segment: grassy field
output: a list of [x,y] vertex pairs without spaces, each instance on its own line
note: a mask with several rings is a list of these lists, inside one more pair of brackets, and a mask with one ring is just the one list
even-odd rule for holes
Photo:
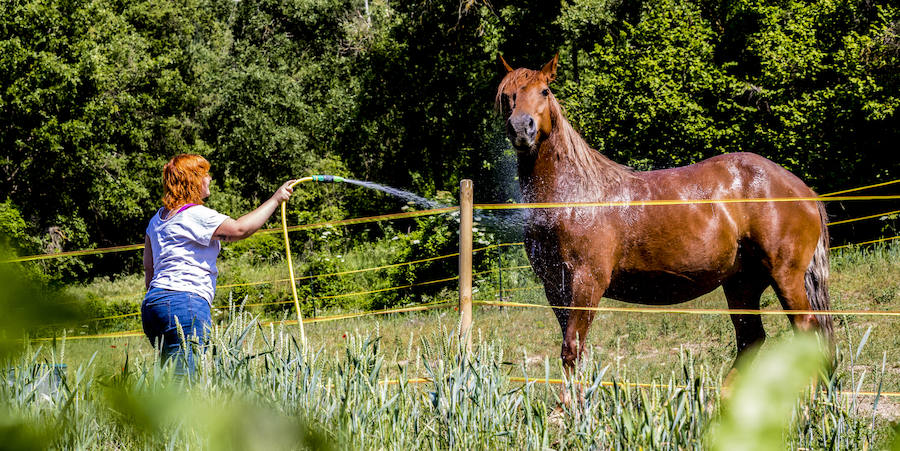
[[[498,436],[479,443],[456,437],[437,423],[452,420],[438,415],[415,436],[393,441],[385,436],[374,440],[366,430],[349,428],[340,443],[369,447],[436,446],[514,447],[525,442],[529,447],[580,448],[586,446],[614,447],[637,444],[668,448],[638,433],[609,434],[622,424],[602,423],[586,425],[584,415],[573,412],[550,419],[550,413],[557,405],[557,388],[536,384],[526,390],[508,378],[521,376],[558,378],[562,374],[558,363],[560,331],[550,309],[476,306],[474,335],[479,365],[448,368],[458,315],[452,305],[423,312],[369,316],[308,324],[304,328],[322,378],[335,380],[345,376],[341,369],[359,360],[378,361],[379,371],[373,380],[435,377],[436,366],[444,365],[447,372],[487,372],[498,402],[520,403],[506,408],[516,411],[507,425],[492,425],[523,440],[505,441]],[[591,356],[585,359],[584,378],[620,382],[659,383],[667,386],[646,396],[635,389],[625,397],[638,403],[626,408],[640,410],[639,406],[656,405],[646,422],[665,422],[664,405],[687,392],[673,387],[691,383],[685,372],[701,374],[704,387],[719,387],[735,356],[733,329],[727,315],[603,313],[596,318],[589,339]],[[274,377],[269,371],[298,373],[295,366],[284,367],[291,357],[282,355],[280,364],[270,359],[286,351],[297,326],[268,325],[251,327],[238,346],[238,331],[251,321],[264,322],[293,317],[292,311],[254,307],[219,310],[217,319],[221,344],[217,349],[231,349],[229,357],[243,356],[247,373],[234,382],[226,369],[208,365],[203,377],[209,390],[200,395],[205,399],[231,396],[245,383],[255,387]],[[140,329],[137,318],[125,318],[94,326],[68,329],[66,343],[32,342],[26,355],[67,364],[70,379],[80,370],[85,380],[110,381],[124,377],[166,379],[156,366],[154,353],[144,337],[93,339],[78,339],[80,333]],[[846,391],[900,392],[900,340],[895,318],[872,316],[840,316],[836,323],[836,341],[841,357],[832,383]],[[830,288],[835,310],[900,310],[900,245],[833,252]],[[855,436],[844,443],[849,450],[866,442],[886,447],[891,433],[890,424],[900,419],[900,397],[880,397],[874,412],[872,396],[858,396],[823,408],[824,400],[806,400],[806,412],[843,416],[858,426],[845,425]],[[504,258],[504,300],[546,305],[543,297],[529,271],[508,269],[524,262],[512,252]],[[680,447],[698,447],[718,401],[695,408],[700,424],[671,426],[679,432]],[[140,292],[138,276],[73,289],[77,296],[99,299],[119,293]],[[763,316],[769,338],[765,348],[775,347],[794,336],[784,316]],[[220,271],[238,273],[246,280],[281,277],[278,266],[231,267],[227,261]],[[441,391],[440,383],[412,384],[398,393],[413,398],[405,408],[427,409],[420,398]],[[496,272],[482,274],[475,299],[498,300]],[[339,415],[321,417],[306,411],[301,416],[323,428],[325,436],[333,438],[334,421],[352,421]],[[721,289],[682,306],[702,308],[724,308],[725,301]],[[540,403],[539,414],[547,416],[544,430],[527,421],[521,403]],[[806,439],[794,433],[792,446],[808,445],[819,449],[814,439],[827,431],[813,428]],[[268,397],[263,406],[277,405],[278,418],[297,418],[298,411]],[[598,409],[622,409],[605,397],[618,396],[602,390],[596,392]],[[764,295],[764,309],[780,309],[771,290]],[[587,430],[584,441],[567,439],[566,431]],[[456,298],[449,289],[428,300]],[[317,311],[320,317],[345,312],[334,308]],[[375,392],[370,396],[393,397],[397,391]],[[217,393],[222,377],[230,380],[221,394]],[[111,430],[98,426],[94,434],[112,434]],[[473,415],[476,404],[458,408]],[[382,418],[382,427],[402,427]],[[364,405],[381,402],[376,399],[360,398]],[[518,394],[507,399],[500,396],[508,390]],[[377,350],[365,341],[377,337]],[[269,352],[265,358],[248,358],[260,352]],[[604,299],[604,306],[625,305]],[[239,299],[252,302],[250,293]],[[281,392],[267,396],[289,396]]]
[[[861,375],[857,370],[818,385],[821,390],[803,390],[817,370],[809,365],[812,348],[787,340],[760,354],[757,365],[733,386],[732,400],[750,400],[722,404],[719,397],[720,373],[700,362],[690,350],[671,354],[672,372],[665,377],[654,377],[660,384],[647,389],[630,385],[650,381],[642,374],[624,370],[632,359],[589,352],[573,377],[584,384],[568,390],[583,393],[581,402],[559,406],[556,386],[515,381],[518,376],[553,378],[555,362],[523,353],[521,359],[507,354],[505,341],[476,339],[471,353],[460,348],[449,325],[446,333],[423,333],[400,350],[384,339],[386,327],[415,327],[416,323],[395,318],[374,323],[370,333],[350,332],[336,339],[340,344],[303,351],[288,326],[261,326],[251,314],[237,314],[215,327],[211,348],[200,354],[200,366],[193,384],[173,376],[140,341],[116,341],[94,346],[95,358],[81,359],[78,341],[63,341],[41,349],[32,348],[12,364],[8,380],[0,389],[9,412],[4,416],[4,431],[15,431],[12,448],[76,448],[343,449],[512,449],[701,449],[727,449],[750,438],[762,449],[861,449],[887,446],[892,437],[885,421],[865,410],[872,397],[857,395],[852,388]],[[69,365],[63,384],[54,384],[52,370],[59,361]],[[766,412],[753,417],[773,424],[756,425],[740,419],[744,409]],[[445,325],[447,317],[434,313],[418,318]],[[764,376],[800,368],[796,375]],[[309,335],[325,340],[321,329]],[[784,385],[795,385],[794,392],[785,393]]]
[[[627,359],[628,365],[621,369],[650,377],[667,376],[674,364],[668,357],[683,349],[690,350],[703,363],[715,368],[729,365],[735,353],[734,331],[727,315],[648,314],[610,312],[598,314],[591,329],[589,342],[595,351],[616,361]],[[900,244],[832,252],[830,288],[834,310],[897,310],[900,305]],[[477,305],[475,313],[476,333],[486,340],[502,342],[509,359],[543,360],[545,356],[555,360],[559,353],[560,330],[549,308],[502,308]],[[452,306],[427,312],[364,317],[305,325],[311,344],[329,349],[339,345],[344,334],[355,331],[368,332],[378,330],[384,344],[390,349],[404,350],[424,336],[455,327],[458,317]],[[872,332],[858,362],[871,372],[886,357],[889,373],[900,376],[900,334],[896,334],[897,320],[890,317],[849,315],[835,317],[838,346],[857,341],[870,326]],[[519,249],[512,249],[504,258],[504,300],[547,306],[543,294],[529,269],[508,269],[527,264]],[[113,281],[101,281],[88,286],[72,288],[71,292],[84,299],[117,299],[116,294],[130,293],[120,313],[137,312],[139,308],[142,277],[136,275]],[[287,278],[284,265],[257,265],[233,264],[226,261],[221,269],[223,286],[236,281],[275,280]],[[139,317],[131,317],[94,322],[67,330],[70,337],[93,332],[110,332],[140,329]],[[475,300],[499,300],[496,271],[476,278]],[[278,306],[252,307],[245,310],[259,315],[262,321],[295,318],[291,304]],[[762,318],[769,337],[775,340],[792,333],[785,317],[768,315]],[[726,302],[720,289],[678,307],[688,308],[726,308]],[[258,302],[253,293],[230,289],[219,290],[217,304]],[[442,293],[421,301],[456,300],[455,281],[450,281]],[[770,288],[763,296],[763,309],[780,310],[778,302]],[[277,285],[275,300],[290,300],[287,283],[264,285],[263,289]],[[142,338],[113,340],[149,351]],[[92,350],[96,341],[70,342],[70,348]],[[332,307],[318,310],[319,317],[343,313],[347,310]],[[367,267],[376,264],[370,261],[354,261],[347,266]],[[889,380],[890,390],[900,390],[900,377]],[[604,298],[604,306],[634,306]],[[228,317],[227,308],[214,313],[220,321]],[[356,290],[364,289],[367,282],[363,281]]]

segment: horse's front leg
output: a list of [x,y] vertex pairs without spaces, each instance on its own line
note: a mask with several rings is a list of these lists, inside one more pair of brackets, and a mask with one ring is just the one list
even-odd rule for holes
[[[590,326],[596,314],[595,310],[584,310],[575,308],[570,310],[564,333],[561,354],[562,362],[567,378],[575,377],[575,365],[584,350]],[[584,266],[575,268],[573,272],[571,292],[572,296],[569,306],[574,307],[597,307],[610,281],[610,272]],[[564,385],[561,399],[564,404],[568,404],[571,399]],[[580,396],[582,388],[578,383]]]

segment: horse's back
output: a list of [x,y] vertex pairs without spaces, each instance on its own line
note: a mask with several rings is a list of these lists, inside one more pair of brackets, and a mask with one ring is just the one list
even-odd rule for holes
[[[740,238],[756,243],[772,253],[788,239],[806,241],[805,245],[815,247],[821,228],[821,220],[817,201],[792,201],[788,199],[816,197],[816,193],[798,177],[783,167],[761,156],[750,153],[735,153],[717,156],[688,167],[696,166],[694,175],[700,184],[708,184],[713,187],[709,199],[732,199],[739,202],[717,204],[717,210],[727,212],[737,229]],[[774,199],[772,202],[757,201],[756,199]]]
[[697,199],[735,199],[793,197],[808,197],[815,194],[799,178],[781,166],[764,157],[751,153],[741,152],[715,156],[694,164],[675,168],[636,173],[639,179],[643,179],[650,187],[650,196],[654,198]]
[[[791,217],[807,226],[819,228],[818,206],[812,201],[787,201],[787,199],[815,197],[815,193],[799,178],[781,166],[761,156],[750,153],[734,153],[715,156],[692,165],[669,169],[638,173],[639,184],[644,186],[644,195],[649,199],[684,200],[685,204],[665,212],[667,216],[695,216],[699,219],[727,225],[739,236],[745,237],[773,228],[792,227]],[[771,202],[756,201],[758,199],[776,199]],[[709,201],[724,200],[728,202],[709,203]],[[699,199],[701,203],[690,203]]]

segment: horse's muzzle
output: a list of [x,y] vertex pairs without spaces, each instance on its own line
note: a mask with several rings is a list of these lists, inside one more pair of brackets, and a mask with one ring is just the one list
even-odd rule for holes
[[529,150],[534,146],[537,133],[537,129],[536,124],[532,116],[524,113],[513,113],[507,121],[507,136],[511,143],[519,150]]

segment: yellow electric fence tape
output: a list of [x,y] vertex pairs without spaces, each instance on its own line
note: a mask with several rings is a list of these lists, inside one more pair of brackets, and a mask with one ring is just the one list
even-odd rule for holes
[[142,244],[136,244],[130,245],[108,247],[104,248],[88,249],[73,251],[26,256],[5,260],[1,263],[8,263],[32,261],[76,256],[80,256],[100,254],[127,251],[143,249],[144,245]]
[[[344,293],[336,295],[307,298],[310,300],[321,300],[363,295],[368,294],[383,292],[407,288],[427,285],[456,280],[458,279],[458,275],[453,277],[417,283],[401,286],[391,287],[375,290],[360,292]],[[275,302],[255,303],[240,304],[247,307],[278,305],[294,302],[292,301],[273,301]],[[225,306],[218,306],[213,309],[225,309],[230,308]],[[422,306],[427,304],[418,304]]]
[[[328,227],[341,226],[415,217],[441,214],[455,211],[459,207],[446,207],[442,208],[417,211],[341,220],[330,221],[304,225],[291,226],[287,228],[288,231],[309,230]],[[0,263],[8,263],[32,261],[77,256],[82,256],[144,249],[144,243],[138,244],[99,248],[25,256],[4,260]],[[264,229],[256,233],[278,233],[283,229]]]
[[[332,276],[338,276],[390,268],[455,257],[458,253],[426,258],[413,261],[367,268],[315,275],[296,277],[296,281],[313,279]],[[458,279],[458,276],[449,278],[393,287],[370,291],[349,293],[331,296],[310,298],[310,300],[318,300],[369,294],[443,282]],[[230,288],[289,282],[291,278],[231,284],[218,285],[216,290]],[[138,316],[140,312],[131,313],[87,319],[83,321],[90,322]],[[898,239],[900,235],[876,240],[833,247],[832,250]],[[524,242],[514,242],[510,243],[502,243],[474,249],[473,252],[478,252],[500,247],[521,246]],[[528,287],[511,287],[503,289],[504,293],[526,290],[542,289],[542,286],[530,286]],[[277,301],[273,302],[244,304],[248,306],[264,306],[290,303],[293,301]],[[144,291],[108,298],[108,300],[127,298],[145,294]],[[532,268],[528,265],[501,268],[505,271]],[[476,272],[472,275],[478,275],[496,272],[500,269],[498,268]],[[494,294],[499,293],[498,289],[486,293]],[[216,309],[223,309],[228,307],[212,307]]]
[[[457,280],[458,276],[453,277],[423,282],[374,290],[359,292],[344,293],[337,295],[325,296],[309,298],[309,300],[321,300],[363,295],[375,293],[428,285],[450,281]],[[131,313],[102,317],[93,318],[82,320],[85,322],[93,322],[114,319],[118,319],[140,315],[140,311]],[[293,300],[279,301],[260,303],[248,303],[238,304],[239,306],[248,307],[279,305],[293,303]],[[232,308],[229,306],[213,306],[212,309],[222,310]],[[419,304],[416,306],[426,305],[430,305],[431,303]]]
[[[778,310],[728,309],[659,308],[645,307],[571,307],[565,306],[555,307],[545,304],[536,304],[505,301],[476,300],[472,304],[512,307],[521,307],[551,309],[590,310],[601,312],[644,313],[662,313],[718,315],[742,314],[761,315],[815,314],[832,316],[843,315],[895,317],[900,316],[900,311],[844,310],[821,311],[815,310],[794,310],[790,311]],[[446,304],[451,301],[437,301],[398,309],[388,309],[303,319],[303,324],[383,314],[423,310]],[[311,299],[330,299],[404,288],[457,280],[458,276],[436,280],[403,286],[365,292],[346,293],[340,295],[320,297]],[[292,300],[263,303],[247,303],[213,307],[215,309],[224,310],[236,308],[277,305],[292,303]],[[504,293],[544,289],[539,285],[532,286],[505,288]],[[118,333],[68,337],[73,339],[96,338],[105,338],[123,336]],[[91,319],[86,321],[95,321],[128,317],[139,315],[140,312]],[[486,295],[496,294],[500,290],[493,290],[482,293]],[[505,269],[529,268],[528,265]],[[42,338],[36,340],[52,340],[52,338]],[[293,324],[297,321],[290,321],[286,324]]]
[[598,307],[560,306],[555,306],[544,304],[535,304],[516,302],[509,302],[477,300],[473,304],[489,305],[511,307],[521,307],[551,309],[578,310],[601,312],[638,313],[698,314],[705,315],[727,315],[736,314],[759,315],[778,315],[811,314],[829,316],[849,315],[870,316],[881,316],[900,317],[900,311],[841,310],[770,310],[748,309],[707,309],[662,307],[658,308],[642,307]]
[[[678,384],[672,385],[668,384],[629,382],[601,381],[599,385],[606,387],[622,387],[647,389],[651,388],[660,389],[676,388],[677,389],[689,389],[687,385]],[[538,383],[560,385],[567,383],[564,379],[540,377],[520,377],[510,376],[508,380],[515,383],[532,384]],[[397,379],[386,379],[379,381],[379,384],[386,385],[413,384],[425,384],[434,382],[433,378],[423,377],[399,380]],[[900,397],[900,393],[894,392],[855,391],[851,392],[841,392],[841,396],[862,396],[871,397],[875,396],[888,397]],[[698,388],[705,390],[720,390],[721,387],[708,385],[706,386],[702,385]],[[571,383],[577,385],[590,385],[594,382],[582,381],[572,381]],[[821,395],[826,395],[826,391],[821,391]]]
[[520,203],[498,204],[474,204],[472,208],[484,210],[537,209],[564,208],[611,207],[671,206],[715,204],[787,202],[841,201],[882,200],[895,200],[900,199],[900,195],[885,195],[881,196],[800,197],[782,198],[710,199],[681,200],[677,199],[617,201],[599,202],[572,202],[550,203]]
[[884,238],[863,242],[831,247],[830,250],[834,250],[838,249],[847,248],[854,246],[858,246],[894,240],[900,238],[900,235],[892,237]]
[[[291,254],[286,216],[286,203],[282,202],[281,207],[282,230],[285,244],[285,249],[290,275],[290,285],[297,316],[297,323],[300,333],[301,342],[305,350],[307,345],[303,324],[303,320],[296,289],[296,281]],[[318,176],[302,178],[291,184],[291,188],[300,183],[315,181],[319,181]],[[413,284],[407,286],[368,291],[360,294],[369,294],[386,291],[393,289],[406,288],[416,286]],[[333,296],[321,297],[321,299],[327,299],[347,296],[349,295],[335,295]],[[453,211],[455,207],[440,209],[444,212]],[[432,283],[453,280],[458,277],[431,282]]]
[[[852,247],[855,246],[859,246],[894,240],[900,238],[900,234],[896,236],[881,238],[879,239],[862,242],[830,247],[829,250],[833,250]],[[518,242],[514,243],[503,243],[502,246],[513,246],[524,245],[524,242]]]
[[[293,299],[298,318],[297,322],[300,328],[301,339],[305,344],[305,334],[302,327],[303,321],[296,292],[296,280],[349,274],[414,264],[458,256],[458,253],[451,254],[384,266],[302,277],[295,277],[289,243],[288,230],[310,229],[335,225],[351,224],[404,217],[419,216],[454,211],[457,207],[450,207],[419,212],[412,212],[314,224],[289,228],[286,223],[286,212],[284,202],[282,206],[282,229],[290,274],[290,279],[223,285],[219,288],[227,288],[277,282],[290,281]],[[532,208],[563,208],[569,206],[657,205],[674,205],[690,203],[776,202],[785,201],[814,200],[880,199],[900,197],[900,196],[872,196],[864,197],[856,197],[800,198],[703,200],[695,201],[659,201],[547,204],[481,204],[483,209]],[[382,292],[459,279],[457,275],[450,278],[362,292],[319,297],[313,299],[329,299]],[[140,248],[141,245],[128,246],[32,256],[34,259],[119,251]],[[896,180],[827,194],[821,197],[893,184],[900,181]],[[505,246],[523,245],[519,242],[492,245],[472,250],[477,252]],[[139,312],[90,319],[89,321],[95,321],[136,316]],[[892,214],[900,210],[832,223],[838,224]],[[892,240],[900,237],[896,236],[855,244],[860,245]],[[294,182],[291,187],[303,182],[315,181],[315,177],[305,177]],[[503,291],[511,291],[540,288],[541,287],[526,287],[522,288],[510,288]],[[247,305],[270,305],[286,303],[287,301]],[[668,309],[682,313],[693,309]],[[521,269],[529,266],[518,266],[505,269]],[[12,261],[25,261],[30,257],[23,257]],[[663,309],[644,309],[658,313]],[[889,317],[891,312],[876,312]],[[836,249],[853,246],[845,245],[831,248]],[[480,275],[495,270],[476,272]],[[866,311],[858,314],[876,314]],[[633,308],[626,311],[636,311],[640,308]],[[731,309],[723,312],[737,313]],[[522,304],[522,306],[535,306],[532,304]],[[773,314],[784,314],[784,312],[773,312]],[[485,304],[489,301],[477,301]],[[706,313],[714,313],[711,309]],[[274,231],[270,229],[264,232]]]
[[[291,226],[287,227],[288,231],[312,230],[321,228],[342,226],[398,219],[402,219],[416,217],[434,215],[452,212],[459,209],[455,206],[445,207],[425,210],[365,217],[342,220],[329,221],[317,223]],[[270,233],[278,233],[282,229],[265,229],[257,232],[265,234]]]
[[[667,384],[625,382],[601,381],[599,385],[607,387],[615,386],[641,388],[661,388],[665,389],[671,386]],[[564,379],[542,378],[518,377],[509,377],[510,382],[529,383],[540,383],[561,385],[566,383]],[[869,396],[900,397],[900,393],[863,391],[858,391],[854,392],[842,392],[842,395],[847,396],[859,395],[864,396]],[[572,381],[573,384],[582,385],[589,385],[591,382],[581,381]],[[719,390],[721,387],[711,386],[701,387],[710,390]],[[685,385],[675,385],[671,388],[685,389],[689,387]]]
[[[454,253],[434,257],[430,257],[412,261],[367,268],[330,273],[295,277],[295,281],[307,280],[332,276],[339,276],[398,267],[456,257],[460,253]],[[402,286],[390,287],[373,291],[349,293],[335,296],[311,298],[312,300],[367,294],[431,284],[458,279],[458,275],[450,278],[417,283]],[[290,282],[290,278],[240,283],[217,285],[216,290],[230,288],[252,286],[267,284]],[[522,241],[514,243],[502,243],[474,249],[473,252],[479,252],[500,247],[523,245]],[[139,312],[104,317],[92,318],[84,321],[88,322],[136,316]],[[146,290],[108,298],[106,300],[124,299],[144,295]],[[247,306],[259,306],[285,304],[293,301],[280,301],[276,302],[247,304]],[[505,269],[513,269],[526,268],[531,266],[504,268]],[[490,270],[476,273],[480,274],[497,270]],[[227,308],[225,307],[212,307],[216,308]]]
[[[332,276],[337,276],[415,264],[458,256],[459,253],[455,253],[408,262],[333,273],[296,277],[296,281]],[[456,280],[459,276],[455,277],[400,286],[365,292],[357,292],[325,297],[315,297],[310,300],[316,300],[361,295],[431,284],[452,280]],[[217,290],[221,289],[277,283],[289,282],[290,278],[231,284],[225,284],[217,286]],[[830,248],[832,250],[898,239],[900,235],[897,236],[864,242],[838,246]],[[137,316],[140,312],[87,319],[85,322],[91,322]],[[522,246],[524,242],[514,242],[512,243],[502,243],[474,249],[473,253],[500,247],[515,246]],[[542,286],[530,286],[528,287],[511,287],[503,289],[504,293],[525,290],[542,289]],[[263,306],[285,304],[293,301],[278,301],[274,302],[244,304],[248,306]],[[119,299],[137,296],[146,293],[142,291],[106,299]],[[501,268],[505,271],[531,268],[528,264],[519,266]],[[487,273],[497,272],[499,268],[476,272],[472,275],[479,275]],[[494,290],[486,293],[497,294],[500,290]],[[228,308],[226,307],[212,307],[217,309]]]
[[[601,381],[600,385],[606,387],[612,387],[614,386],[636,388],[659,388],[666,389],[670,387],[670,384],[649,383],[627,382]],[[566,384],[565,380],[557,378],[533,377],[518,377],[512,376],[508,378],[510,382],[523,383],[523,384],[534,383],[539,383],[559,385]],[[900,397],[900,393],[892,392],[856,391],[854,392],[841,392],[845,396],[869,396]],[[400,383],[432,383],[434,379],[428,378],[412,378],[401,381],[399,380],[384,380],[379,382],[386,385],[396,385]],[[573,384],[582,385],[590,385],[592,382],[580,381],[572,381]],[[711,386],[704,386],[700,388],[711,390],[719,390],[721,387]],[[687,385],[673,385],[672,388],[687,389]]]
[[867,216],[838,221],[828,223],[828,226],[832,226],[842,224],[854,222],[879,217],[883,217],[895,214],[900,213],[900,210],[895,210],[891,211]]
[[[440,214],[455,211],[458,207],[450,207],[441,209],[425,210],[418,212],[394,214],[337,221],[326,222],[308,225],[287,227],[289,231],[312,229],[338,225],[353,224],[419,216]],[[0,263],[8,263],[32,261],[65,257],[81,256],[143,249],[143,244],[120,246],[55,253],[26,256],[5,260]],[[830,226],[897,214],[900,210],[895,210],[877,214],[827,223]],[[322,277],[345,274],[351,272],[343,272],[305,277]],[[271,233],[278,232],[278,229],[267,229],[257,233]],[[357,270],[354,272],[382,269],[382,267]],[[459,254],[455,254],[432,258],[434,259],[451,257]],[[396,265],[412,264],[418,262],[409,262]],[[500,246],[509,244],[499,244],[492,247]],[[296,280],[303,280],[303,276]],[[283,279],[282,282],[290,279]]]
[[473,272],[473,276],[478,275],[489,273],[495,273],[502,269],[503,271],[530,268],[532,267],[529,265],[520,265],[522,266],[517,266],[497,268],[497,267],[488,270]]
[[879,187],[885,186],[897,183],[900,183],[900,179],[896,179],[890,181],[859,187],[838,191],[820,195],[823,197],[828,197],[836,195],[841,194],[874,188]]
[[[309,323],[326,322],[359,317],[429,310],[453,305],[455,301],[445,300],[441,300],[432,302],[420,304],[413,306],[361,312],[334,315],[303,319],[303,323]],[[144,336],[142,330],[130,330],[120,332],[100,334],[75,336],[67,336],[65,340],[96,339],[121,338]],[[286,321],[274,321],[261,323],[262,325],[277,324],[286,324],[291,325],[296,323],[296,319]],[[32,338],[31,341],[49,341],[62,339],[57,337],[43,337],[39,338]],[[240,309],[243,305],[239,304],[225,307],[215,307],[221,309]],[[292,301],[285,301],[286,304]]]
[[[286,216],[286,202],[282,202],[281,207],[281,219],[283,236],[285,245],[285,249],[290,275],[290,286],[297,316],[297,323],[300,334],[301,342],[305,351],[307,348],[307,344],[303,324],[303,320],[296,288],[296,279],[291,255],[290,246]],[[292,188],[300,183],[317,181],[322,182],[341,181],[341,179],[331,176],[312,176],[310,177],[304,177],[293,182],[289,187]],[[454,207],[448,207],[440,210],[443,212],[453,211]],[[411,211],[411,216],[415,213]],[[345,222],[350,224],[350,221]],[[372,292],[378,292],[378,290]]]
[[[252,303],[240,304],[239,307],[250,307],[263,306],[284,304],[293,303],[289,300],[287,301],[281,301],[262,303]],[[434,301],[420,304],[416,304],[414,307],[428,306],[436,304],[441,304],[447,301],[440,300],[442,301]],[[222,310],[227,310],[233,308],[232,306],[215,306],[217,307],[212,307],[213,309]],[[314,319],[307,318],[303,320],[308,323]]]
[[[608,202],[592,203],[552,204],[476,204],[474,208],[485,209],[557,208],[613,206],[668,205],[747,202],[765,202],[804,201],[817,200],[821,201],[864,200],[890,200],[900,198],[900,196],[856,196],[832,197],[836,195],[900,183],[900,179],[891,181],[834,192],[811,198],[751,199],[705,200],[680,200],[613,203]],[[282,230],[287,229],[288,231],[305,230],[334,226],[338,226],[438,214],[454,211],[459,207],[445,207],[441,208],[344,220],[322,222],[313,224],[286,227],[284,224]],[[75,256],[81,256],[124,251],[139,250],[143,248],[143,244],[128,245],[26,256],[5,260],[1,263],[21,262]],[[280,229],[265,229],[258,233],[276,233]]]
[[[311,275],[296,277],[295,281],[310,280],[320,278],[353,274],[411,265],[455,257],[460,254],[454,253],[406,262],[366,268],[329,273]],[[291,278],[283,278],[249,282],[217,285],[216,290],[289,282]],[[832,247],[831,250],[876,243],[898,239],[900,236],[896,236]],[[900,213],[900,209],[879,214],[829,223],[829,226]],[[513,242],[511,243],[502,243],[474,249],[473,253],[500,247],[515,246],[523,245],[523,242]],[[103,299],[108,300],[126,299],[144,295],[147,291],[140,291],[111,297]],[[122,315],[108,317],[94,318],[86,321],[95,321],[136,315],[137,313]],[[505,267],[502,270],[512,270],[530,268],[527,264],[523,266]],[[476,272],[472,275],[479,275],[491,272],[497,272],[498,268]],[[515,290],[515,287],[508,290]]]
[[[128,330],[130,331],[125,331],[113,333],[89,335],[73,336],[66,336],[64,340],[98,339],[121,338],[144,336],[144,333],[140,330]],[[30,341],[43,342],[41,341],[63,340],[58,337],[41,337],[39,338],[31,338]]]
[[[459,255],[458,253],[426,258],[418,260],[394,264],[337,272],[295,277],[296,281],[308,280],[336,276],[340,276],[358,273],[368,272],[385,269],[411,265],[426,262],[455,257]],[[217,285],[216,290],[241,287],[255,286],[269,284],[290,282],[290,278],[273,279],[258,281],[239,283]],[[126,299],[144,295],[147,291],[139,291],[107,298],[103,298],[107,300]],[[106,317],[97,319],[108,319]]]
[[[117,339],[143,336],[142,332],[134,330],[112,334],[66,337],[65,340],[89,339]],[[560,385],[567,383],[564,379],[558,378],[532,377],[517,377],[511,376],[508,381],[518,383],[538,383]],[[670,384],[602,381],[601,385],[606,387],[617,386],[639,388],[669,388]],[[845,396],[879,396],[889,398],[900,398],[900,392],[888,392],[857,391],[853,392],[841,392]],[[403,380],[387,379],[380,381],[381,384],[392,385],[403,383],[417,384],[422,383],[432,383],[433,379],[421,377]],[[444,301],[444,304],[427,307],[422,306],[398,309],[391,309],[376,312],[380,314],[395,313],[409,311],[425,310],[451,304],[455,301]],[[351,314],[307,320],[305,322],[318,322],[352,318],[365,315],[361,314]],[[55,338],[38,338],[31,341],[49,341]],[[589,383],[582,381],[571,381],[577,385],[586,385]],[[684,389],[689,388],[685,385],[676,385],[672,388]],[[707,386],[706,389],[718,391],[719,387]],[[262,323],[260,325],[278,324],[278,322]],[[286,321],[285,324],[289,324],[294,321]]]
[[[445,300],[434,303],[398,308],[369,311],[343,314],[303,319],[304,323],[309,323],[326,322],[354,318],[369,316],[408,312],[429,310],[433,309],[446,307],[454,304],[454,301]],[[289,320],[287,321],[276,321],[264,323],[262,325],[275,324],[294,324],[296,320]]]
[[83,321],[88,322],[93,322],[97,321],[113,319],[117,319],[129,317],[136,316],[141,314],[141,312],[136,312],[125,314],[116,315],[104,317],[92,318]]

